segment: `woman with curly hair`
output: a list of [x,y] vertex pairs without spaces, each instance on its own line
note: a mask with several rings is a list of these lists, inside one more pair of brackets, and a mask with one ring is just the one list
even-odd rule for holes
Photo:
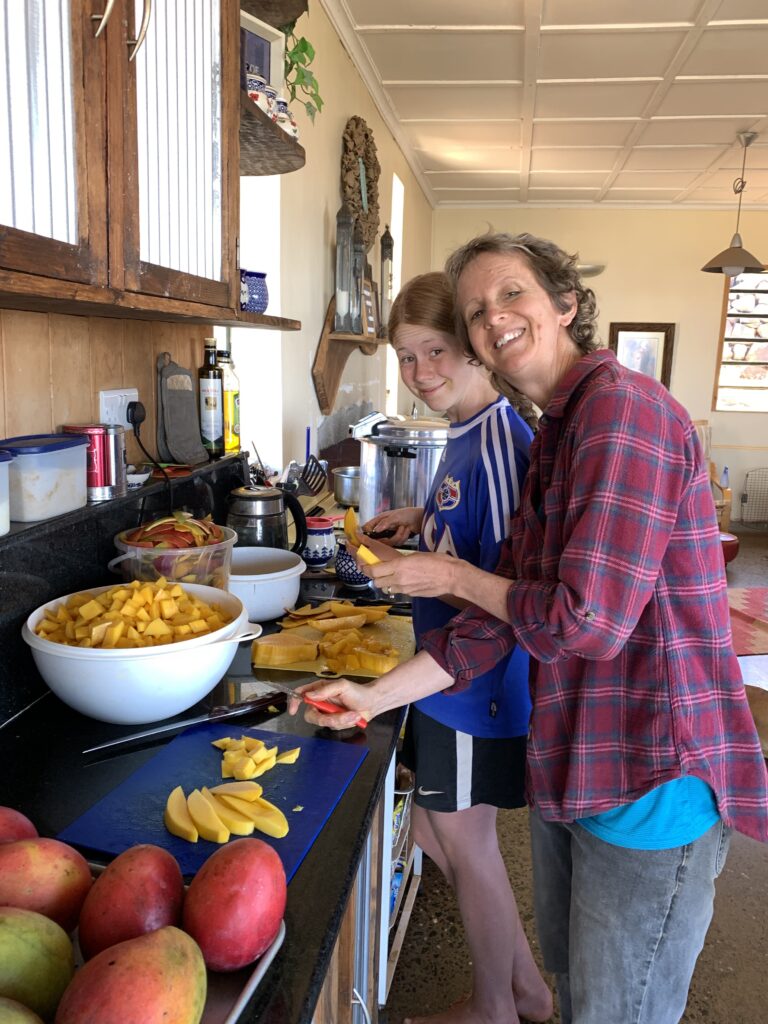
[[423,597],[446,592],[474,603],[443,628],[426,635],[417,656],[364,688],[345,680],[311,685],[321,697],[351,708],[330,716],[308,711],[308,719],[339,729],[426,694],[465,687],[515,644],[530,654],[532,713],[527,762],[537,928],[546,967],[555,974],[563,1024],[677,1024],[684,1012],[690,980],[711,919],[716,878],[723,866],[732,829],[768,842],[768,776],[732,644],[723,559],[706,461],[688,413],[657,380],[620,365],[611,351],[596,349],[594,296],[579,280],[575,258],[545,239],[499,234],[477,237],[452,255],[446,269],[455,289],[459,335],[470,352],[543,410],[520,505],[494,574],[455,559],[433,556],[427,568],[418,555],[374,565],[368,570],[378,586]]

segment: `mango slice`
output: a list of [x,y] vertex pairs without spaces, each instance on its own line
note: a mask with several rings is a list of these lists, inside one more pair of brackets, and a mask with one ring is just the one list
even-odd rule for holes
[[373,565],[378,563],[382,560],[363,544],[360,544],[358,548],[358,553],[362,561],[369,565]]
[[230,806],[240,814],[248,816],[254,823],[256,829],[275,838],[282,838],[289,832],[289,826],[284,814],[279,808],[260,798],[256,801],[250,802],[240,800],[236,797],[222,795],[220,799]]
[[242,836],[247,836],[253,833],[255,826],[253,820],[239,814],[233,809],[228,807],[214,796],[206,787],[202,787],[201,794],[211,806],[214,812],[231,834]]
[[252,664],[259,666],[280,666],[298,662],[315,660],[318,652],[317,643],[302,637],[296,637],[289,633],[279,633],[260,638],[252,642]]
[[353,507],[348,507],[344,517],[343,524],[344,533],[349,544],[356,548],[359,546],[358,531],[358,522],[357,515]]
[[197,842],[199,833],[197,828],[188,810],[186,799],[181,786],[177,786],[169,795],[164,813],[164,822],[167,829],[171,834],[191,842]]
[[297,747],[277,755],[276,759],[276,763],[285,764],[292,764],[296,762],[300,754],[301,748]]
[[227,842],[230,837],[230,831],[223,823],[214,810],[199,790],[195,788],[187,798],[187,808],[201,838],[220,844]]
[[223,783],[210,788],[210,792],[216,796],[223,796],[225,795],[234,796],[250,802],[254,801],[263,794],[263,789],[261,785],[251,781],[234,781],[236,782]]
[[363,627],[366,623],[366,617],[362,614],[356,614],[354,615],[346,615],[339,617],[319,619],[315,619],[308,624],[313,628],[317,629],[325,633],[340,629],[353,629]]

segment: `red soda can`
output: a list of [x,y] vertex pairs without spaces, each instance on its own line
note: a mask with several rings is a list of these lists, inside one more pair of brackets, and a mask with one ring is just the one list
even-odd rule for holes
[[110,485],[110,472],[106,442],[107,432],[107,426],[103,424],[67,424],[62,426],[62,432],[81,434],[89,438],[86,473],[87,483],[87,499],[89,503],[99,502],[112,497],[112,489]]

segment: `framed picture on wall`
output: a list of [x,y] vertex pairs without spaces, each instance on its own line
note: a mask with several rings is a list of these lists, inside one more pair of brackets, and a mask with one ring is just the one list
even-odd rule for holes
[[675,330],[675,324],[665,323],[615,323],[610,323],[609,336],[609,348],[615,352],[618,360],[623,366],[652,376],[668,388],[670,384]]

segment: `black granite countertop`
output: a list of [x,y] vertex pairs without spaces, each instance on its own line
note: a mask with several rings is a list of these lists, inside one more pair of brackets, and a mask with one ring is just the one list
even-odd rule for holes
[[[269,730],[321,736],[342,743],[365,743],[369,749],[367,756],[289,885],[285,918],[286,938],[271,967],[239,1019],[245,1024],[309,1024],[328,966],[359,862],[401,726],[402,711],[392,711],[371,722],[365,733],[358,731],[338,735],[308,725],[301,715],[265,713],[240,717],[232,721]],[[156,753],[159,743],[168,742],[174,734],[167,734],[150,746],[121,748],[98,755],[82,755],[83,749],[143,728],[103,724],[78,714],[47,690],[36,702],[0,727],[0,804],[18,808],[35,823],[41,835],[54,836]],[[177,717],[183,720],[204,709],[201,705]]]

